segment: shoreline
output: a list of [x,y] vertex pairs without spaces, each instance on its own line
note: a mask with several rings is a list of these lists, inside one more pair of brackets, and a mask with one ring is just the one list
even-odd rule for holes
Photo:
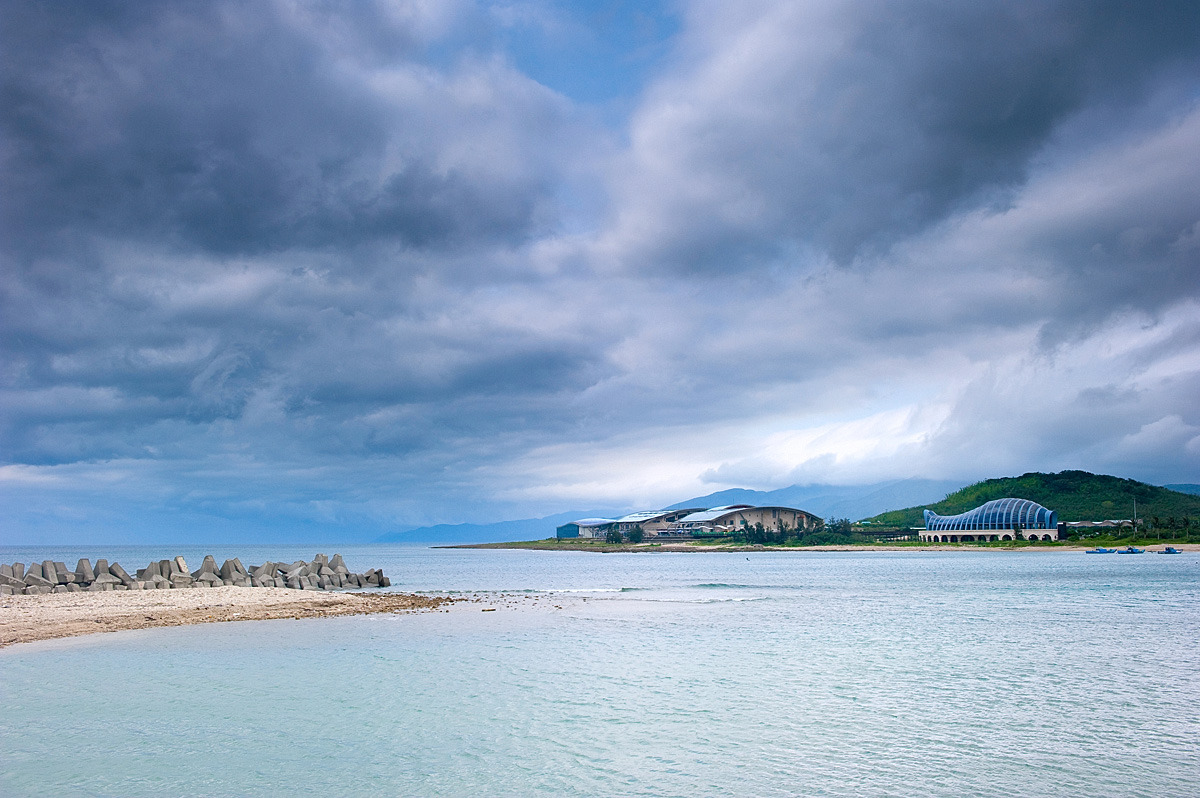
[[[731,544],[706,544],[686,542],[656,543],[649,542],[612,544],[590,540],[586,543],[558,543],[546,541],[522,541],[434,546],[439,549],[489,549],[605,553],[698,553],[707,552],[730,553],[775,552],[973,552],[1083,552],[1095,548],[1097,544],[1065,543],[1026,544],[1021,546],[1000,546],[972,544],[923,544],[919,545],[843,544],[804,546],[786,546]],[[1145,553],[1152,554],[1170,545],[1182,552],[1200,552],[1200,543],[1191,543],[1163,541],[1159,543],[1133,544],[1138,548],[1145,549]]]
[[[434,611],[459,603],[480,601],[479,596],[451,596],[398,593],[302,591],[282,588],[224,586],[201,590],[169,590],[48,593],[33,595],[0,595],[0,649],[19,644],[110,632],[240,621],[301,619],[387,613],[400,614]],[[836,545],[801,547],[727,545],[700,545],[681,542],[666,544],[558,544],[542,541],[502,543],[466,544],[434,548],[496,549],[550,551],[590,551],[594,553],[636,553],[869,552],[967,552],[972,551],[1062,553],[1082,554],[1092,545],[1033,545],[1003,548],[965,544],[904,545]],[[1169,544],[1187,553],[1200,552],[1200,543],[1165,543],[1145,548],[1148,555]],[[497,605],[490,601],[488,611]]]
[[398,593],[319,592],[274,588],[253,588],[226,586],[202,590],[115,591],[0,596],[0,649],[17,644],[117,631],[238,621],[297,619],[383,613],[405,613],[430,611],[464,600],[454,597],[417,595]]

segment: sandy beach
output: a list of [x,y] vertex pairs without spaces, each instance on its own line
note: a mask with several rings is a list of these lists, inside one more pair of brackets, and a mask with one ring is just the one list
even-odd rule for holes
[[106,632],[157,627],[236,621],[309,618],[379,613],[396,613],[431,610],[456,601],[452,598],[392,593],[371,593],[302,591],[278,588],[250,588],[228,586],[201,590],[118,591],[33,595],[0,596],[0,647],[20,643]]

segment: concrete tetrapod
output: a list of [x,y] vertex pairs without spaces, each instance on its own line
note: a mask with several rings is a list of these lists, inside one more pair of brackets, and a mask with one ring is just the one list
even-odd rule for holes
[[236,557],[228,559],[218,569],[213,555],[205,556],[199,569],[189,574],[183,556],[151,562],[132,576],[118,563],[99,558],[94,565],[86,558],[81,558],[73,572],[62,562],[46,560],[26,567],[24,563],[0,564],[0,593],[5,595],[119,590],[174,589],[229,586],[246,587],[282,587],[301,590],[329,590],[378,587],[390,587],[391,582],[380,569],[371,569],[359,574],[350,572],[339,553],[331,557],[319,553],[309,562],[298,560],[289,564],[268,561],[248,568]]

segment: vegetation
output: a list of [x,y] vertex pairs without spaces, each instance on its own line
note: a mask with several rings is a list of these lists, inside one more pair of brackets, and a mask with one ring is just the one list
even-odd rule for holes
[[714,543],[742,545],[801,546],[860,544],[874,543],[877,537],[872,533],[865,533],[859,528],[855,528],[848,518],[839,519],[835,518],[828,522],[818,521],[815,527],[794,529],[784,525],[774,529],[766,528],[760,523],[744,527],[734,534],[722,537],[706,539]]
[[[1147,527],[1161,530],[1173,518],[1178,529],[1182,529],[1183,520],[1200,518],[1200,497],[1132,480],[1080,471],[1064,471],[1056,474],[1033,472],[1018,477],[989,479],[964,488],[927,508],[941,515],[953,515],[970,510],[988,501],[1011,496],[1031,500],[1057,512],[1059,520],[1065,522],[1132,518],[1135,499],[1138,517]],[[923,506],[882,513],[863,522],[873,527],[890,528],[924,526]],[[1188,521],[1194,529],[1194,521]]]

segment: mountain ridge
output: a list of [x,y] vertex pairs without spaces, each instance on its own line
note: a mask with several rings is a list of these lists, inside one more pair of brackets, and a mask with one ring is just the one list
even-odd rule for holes
[[611,511],[593,510],[589,511],[567,511],[542,517],[510,520],[481,524],[477,523],[439,524],[391,532],[376,538],[376,542],[404,543],[426,545],[432,544],[445,545],[502,542],[547,538],[554,536],[556,527],[566,522],[588,517],[611,517]]
[[1200,496],[1129,479],[1074,470],[1055,473],[1028,472],[1018,477],[993,478],[969,485],[932,504],[917,505],[882,513],[864,520],[871,525],[895,527],[919,527],[924,525],[923,510],[928,509],[941,515],[954,515],[974,508],[990,500],[1008,497],[1028,499],[1055,511],[1062,522],[1132,518],[1135,499],[1139,519],[1200,516]]
[[[794,506],[825,518],[843,517],[856,519],[903,504],[943,497],[961,486],[961,481],[929,480],[912,478],[853,486],[839,486],[823,484],[795,485],[769,491],[736,488],[719,491],[673,504],[660,509],[676,509],[690,507],[710,507],[739,503]],[[375,540],[382,542],[422,544],[456,544],[502,542],[547,538],[554,535],[556,527],[566,522],[588,517],[614,518],[640,508],[610,509],[606,510],[569,511],[536,518],[519,519],[483,524],[472,523],[432,525],[388,533]]]

